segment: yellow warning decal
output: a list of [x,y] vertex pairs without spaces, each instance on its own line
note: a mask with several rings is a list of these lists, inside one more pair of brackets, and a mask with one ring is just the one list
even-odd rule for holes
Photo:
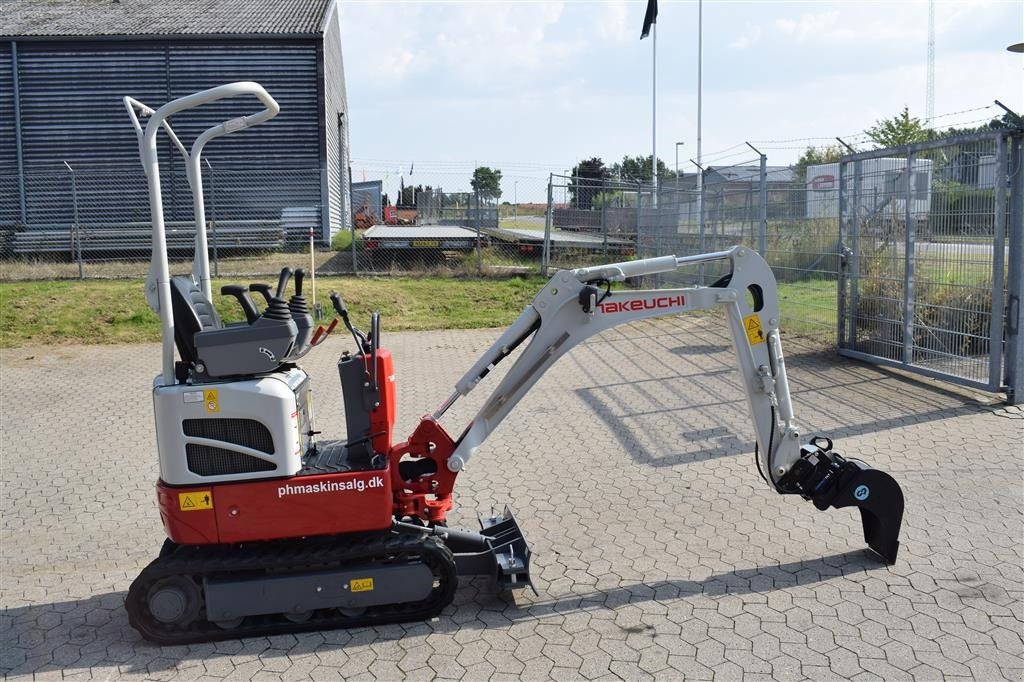
[[751,314],[743,319],[745,329],[750,346],[765,342],[765,338],[758,314]]
[[207,490],[195,491],[187,493],[179,493],[179,506],[182,511],[209,510],[213,508],[213,501],[211,491]]
[[361,579],[354,579],[350,580],[350,592],[359,592],[374,591],[374,578],[363,578]]
[[208,389],[204,391],[204,400],[206,411],[209,413],[214,413],[219,412],[219,404],[218,391],[215,389]]

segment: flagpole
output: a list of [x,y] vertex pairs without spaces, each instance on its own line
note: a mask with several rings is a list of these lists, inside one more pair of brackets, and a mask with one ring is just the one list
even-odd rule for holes
[[656,143],[656,38],[657,30],[655,21],[651,28],[652,34],[652,167],[652,207],[657,207],[657,166]]
[[697,84],[698,89],[697,100],[697,140],[696,145],[697,149],[698,181],[697,185],[698,215],[702,217],[702,195],[703,189],[702,148],[702,0],[698,0],[698,61]]

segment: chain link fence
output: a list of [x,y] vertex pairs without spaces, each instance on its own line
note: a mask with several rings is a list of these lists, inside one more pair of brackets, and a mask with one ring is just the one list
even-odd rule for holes
[[[756,150],[740,162],[661,178],[657,184],[556,173],[476,177],[468,165],[422,169],[363,166],[351,173],[352,223],[323,240],[319,167],[283,167],[272,171],[204,164],[204,188],[212,270],[219,277],[266,275],[313,260],[318,275],[405,274],[448,276],[549,275],[553,270],[637,258],[710,252],[741,244],[762,253],[776,274],[784,330],[874,361],[912,368],[988,389],[1003,387],[1003,336],[1015,335],[1020,295],[1011,248],[1022,239],[1020,200],[1019,135],[1003,132],[846,156],[837,162],[806,166],[772,165]],[[0,174],[0,280],[145,276],[150,250],[149,198],[144,176],[137,166],[80,167],[68,162],[59,167],[27,170],[22,183],[9,171]],[[195,230],[190,189],[179,161],[163,177],[168,246],[177,270],[191,258]],[[659,287],[710,285],[723,274],[720,264],[706,264],[642,283]]]
[[[148,271],[151,243],[150,205],[146,179],[139,166],[78,167],[67,162],[60,167],[28,170],[23,174],[24,212],[20,208],[18,176],[0,173],[0,192],[4,199],[0,215],[0,277],[10,280],[29,279],[141,277]],[[310,231],[321,232],[320,182],[321,172],[318,167],[285,167],[272,170],[214,166],[206,162],[204,169],[204,194],[211,265],[216,275],[230,274],[271,273],[294,260],[294,251],[308,250]],[[172,261],[191,261],[194,249],[195,226],[191,192],[180,163],[162,176],[168,248]]]

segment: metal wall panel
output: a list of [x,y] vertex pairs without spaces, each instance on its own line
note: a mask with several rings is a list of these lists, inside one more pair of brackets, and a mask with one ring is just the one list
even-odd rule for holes
[[328,185],[328,205],[331,235],[340,229],[347,229],[351,225],[349,164],[348,112],[344,70],[341,45],[339,14],[335,4],[329,11],[325,21],[323,51],[326,149],[326,166]]
[[16,149],[15,135],[11,44],[3,41],[0,45],[0,228],[13,226],[18,219],[19,214]]
[[[120,99],[126,94],[156,107],[176,97],[239,79],[261,82],[281,105],[282,113],[269,124],[212,142],[203,155],[218,172],[247,171],[249,177],[266,179],[266,185],[247,188],[254,198],[247,206],[242,191],[216,208],[259,218],[280,218],[282,208],[321,209],[321,182],[307,171],[320,164],[317,40],[267,41],[35,41],[19,43],[19,80],[29,229],[61,229],[72,215],[69,179],[64,162],[95,179],[115,183],[120,201],[97,203],[81,217],[82,222],[123,222],[148,216],[147,190],[139,161],[137,142]],[[206,127],[239,115],[254,113],[260,105],[252,98],[225,101],[178,115],[171,122],[187,146]],[[168,220],[190,220],[191,201],[181,161],[166,140],[161,146],[162,183]],[[4,168],[11,145],[6,143],[6,129],[9,89],[4,85],[0,101],[0,168]],[[0,58],[0,84],[10,84],[10,41],[5,41]],[[85,185],[82,193],[109,194],[104,187]]]

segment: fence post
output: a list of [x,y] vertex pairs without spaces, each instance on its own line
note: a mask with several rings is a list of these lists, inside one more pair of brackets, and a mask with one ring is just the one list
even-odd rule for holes
[[859,284],[861,260],[860,241],[861,228],[859,211],[862,191],[862,165],[860,161],[854,161],[854,184],[852,197],[851,232],[851,247],[852,253],[849,270],[850,275],[849,296],[849,324],[846,337],[849,344],[849,348],[854,349],[856,342],[856,331],[859,303]]
[[[839,248],[837,275],[837,313],[836,344],[838,348],[847,347],[846,329],[847,303],[847,274],[850,264],[850,260],[844,240],[844,221],[848,211],[848,202],[846,194],[848,181],[846,176],[848,164],[840,160],[838,164],[838,197],[837,208],[838,212],[837,229],[837,236]],[[804,185],[807,186],[805,169]],[[810,213],[809,202],[807,213]],[[804,193],[808,193],[805,188]]]
[[1021,165],[1024,160],[1024,136],[1018,133],[1011,140],[1011,158],[1009,167],[1013,169],[1010,202],[1009,239],[1007,289],[1009,294],[1006,313],[1006,357],[1005,366],[1006,402],[1012,406],[1020,400],[1020,392],[1024,387],[1024,342],[1021,337],[1021,308],[1024,295],[1024,173]]
[[214,276],[219,277],[218,241],[216,225],[215,177],[214,169],[210,163],[208,157],[204,161],[209,171],[210,203],[210,232],[212,236],[212,251],[214,267]]
[[553,216],[553,173],[549,173],[549,179],[547,199],[547,208],[545,224],[544,240],[542,245],[541,274],[547,276],[550,257],[550,244]]
[[477,273],[478,277],[482,275],[481,223],[481,198],[478,190],[475,194],[475,216],[476,238]]
[[[699,169],[700,177],[701,178],[698,197],[699,225],[699,236],[698,253],[706,253],[705,242],[705,215],[706,203],[705,199],[706,187],[704,180],[704,173],[703,169]],[[704,286],[705,265],[702,261],[699,265],[698,282],[700,286]]]
[[608,257],[608,248],[609,246],[607,218],[607,206],[603,205],[601,209],[601,226],[603,238],[603,255],[606,261]]
[[998,391],[1001,383],[1003,330],[1004,320],[1003,280],[1004,274],[1004,256],[1006,232],[1006,210],[1007,158],[1006,137],[1001,134],[996,137],[996,157],[993,255],[992,262],[992,297],[989,336],[989,369],[988,384]]
[[77,193],[77,184],[75,170],[64,160],[64,164],[69,171],[71,182],[72,200],[73,204],[74,236],[74,242],[78,267],[79,279],[84,279],[84,272],[81,239],[81,231]]
[[766,257],[767,208],[767,158],[765,154],[760,154],[760,175],[759,198],[759,252],[762,258]]
[[914,346],[913,333],[915,275],[914,270],[915,260],[916,220],[912,215],[913,190],[912,175],[914,156],[913,151],[908,151],[906,157],[906,186],[904,195],[905,205],[904,213],[905,225],[904,282],[903,318],[902,362],[908,365],[913,363],[913,350]]

